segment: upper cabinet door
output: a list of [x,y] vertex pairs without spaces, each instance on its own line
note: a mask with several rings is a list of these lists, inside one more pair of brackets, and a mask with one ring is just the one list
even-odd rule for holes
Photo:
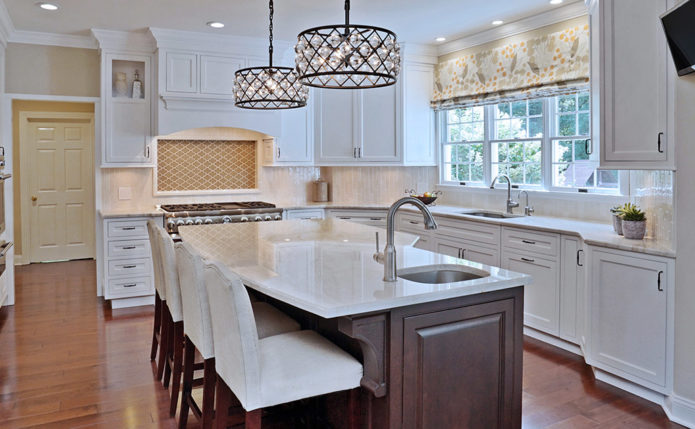
[[401,76],[402,94],[402,125],[404,145],[404,151],[403,160],[406,165],[436,165],[436,153],[434,141],[434,132],[435,128],[434,113],[430,105],[434,87],[434,66],[427,64],[410,64],[406,63],[403,68]]
[[166,53],[166,92],[197,93],[197,55],[185,53]]
[[658,16],[666,10],[666,0],[653,0],[645,2],[636,2],[632,0],[596,0],[591,11],[592,49],[593,142],[600,141],[601,153],[601,167],[617,169],[674,169],[672,119],[667,107],[673,103],[673,72],[668,55],[666,41]]
[[234,93],[234,80],[236,71],[244,67],[245,59],[240,57],[224,57],[220,56],[200,55],[200,90],[201,94],[232,96]]
[[360,117],[356,124],[361,142],[361,148],[358,147],[358,159],[362,161],[385,162],[398,162],[400,158],[400,143],[399,120],[397,112],[398,101],[397,84],[386,87],[362,90],[358,90],[357,95],[359,102],[359,111]]
[[358,114],[355,92],[350,90],[318,89],[313,92],[315,106],[316,162],[323,164],[338,164],[351,163],[357,161],[357,149],[359,145],[358,137],[353,125]]

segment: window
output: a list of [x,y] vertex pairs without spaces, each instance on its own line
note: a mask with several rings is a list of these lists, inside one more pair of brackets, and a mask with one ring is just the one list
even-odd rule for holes
[[563,191],[581,189],[593,192],[620,193],[620,176],[617,171],[596,170],[597,162],[591,154],[590,135],[590,100],[588,91],[575,94],[455,109],[442,112],[442,182],[483,186],[490,183],[495,176],[506,173],[514,184],[525,188]]

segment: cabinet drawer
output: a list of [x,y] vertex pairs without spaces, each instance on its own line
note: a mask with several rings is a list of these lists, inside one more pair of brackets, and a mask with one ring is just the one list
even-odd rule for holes
[[386,228],[386,222],[387,212],[382,210],[366,211],[355,211],[333,210],[327,212],[328,217],[374,226],[382,227]]
[[110,295],[115,296],[140,296],[154,293],[152,285],[151,277],[145,276],[141,277],[114,279],[110,279],[108,282],[108,290]]
[[425,229],[423,216],[419,214],[407,214],[403,213],[398,215],[397,221],[397,230],[407,232],[422,236],[430,234],[428,233],[430,232]]
[[496,225],[492,225],[480,222],[447,219],[441,218],[436,218],[439,227],[435,231],[435,235],[451,238],[455,237],[486,244],[497,247],[500,243],[500,226]]
[[502,233],[502,248],[511,248],[520,250],[524,253],[528,252],[536,254],[548,255],[554,257],[559,257],[559,235],[557,234],[528,231],[510,228],[503,228]]
[[148,238],[147,226],[146,225],[147,220],[116,220],[112,221],[107,221],[107,236],[110,238]]
[[108,247],[107,254],[107,258],[128,258],[151,257],[149,240],[125,240],[123,241],[109,241],[107,247]]
[[151,259],[147,258],[140,258],[138,259],[134,259],[114,260],[108,261],[108,276],[128,276],[151,275]]
[[314,210],[290,210],[286,211],[286,219],[290,220],[293,219],[302,219],[306,220],[311,219],[324,219],[324,213],[323,209],[316,209]]

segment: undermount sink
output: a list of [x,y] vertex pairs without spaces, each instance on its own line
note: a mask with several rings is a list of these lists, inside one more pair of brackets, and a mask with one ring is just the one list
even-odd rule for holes
[[485,211],[473,211],[471,212],[462,212],[462,214],[467,215],[488,218],[492,218],[499,219],[510,218],[523,217],[523,214],[511,214],[499,212]]
[[398,277],[414,282],[428,284],[434,284],[453,283],[477,279],[490,276],[488,272],[468,267],[456,265],[445,265],[441,266],[432,266],[416,267],[399,270]]

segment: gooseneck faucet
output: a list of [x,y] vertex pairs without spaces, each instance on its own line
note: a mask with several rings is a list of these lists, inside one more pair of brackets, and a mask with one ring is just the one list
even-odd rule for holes
[[508,175],[497,175],[493,180],[490,186],[490,189],[494,189],[496,181],[500,178],[504,178],[507,182],[507,193],[506,212],[509,214],[513,214],[513,208],[519,206],[519,202],[512,200],[511,195],[511,181]]
[[384,249],[383,256],[379,254],[375,255],[375,259],[384,261],[384,282],[394,282],[397,280],[396,265],[396,251],[394,241],[395,215],[398,209],[405,204],[411,204],[417,207],[423,213],[425,228],[427,230],[432,230],[437,228],[436,222],[432,214],[425,204],[418,199],[411,197],[404,197],[393,203],[389,209],[387,216],[387,236],[386,245]]

